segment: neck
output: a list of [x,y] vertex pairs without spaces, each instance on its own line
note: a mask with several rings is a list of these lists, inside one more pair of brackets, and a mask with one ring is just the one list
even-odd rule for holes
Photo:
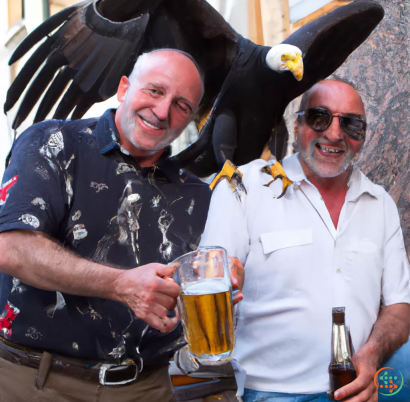
[[351,167],[338,176],[329,178],[324,178],[316,175],[308,169],[305,163],[301,160],[302,167],[308,179],[319,191],[329,213],[335,228],[337,228],[340,215],[348,189],[348,182],[351,171]]
[[132,156],[137,160],[138,164],[142,167],[149,167],[154,165],[157,163],[164,151],[164,149],[163,149],[159,151],[158,150],[155,154],[143,155],[138,155],[131,153]]
[[164,151],[164,149],[153,151],[145,150],[137,148],[127,141],[123,141],[123,139],[120,139],[121,145],[138,163],[142,167],[149,167],[154,165],[157,163]]

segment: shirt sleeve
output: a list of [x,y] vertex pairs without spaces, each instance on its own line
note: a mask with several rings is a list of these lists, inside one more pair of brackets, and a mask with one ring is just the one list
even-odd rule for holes
[[396,205],[389,195],[386,196],[386,221],[387,229],[384,253],[384,264],[382,282],[382,301],[384,306],[387,306],[398,303],[410,303],[410,282],[409,284],[410,270],[409,263],[405,248],[403,234],[400,224],[399,216]]
[[3,178],[0,193],[0,232],[18,229],[37,230],[56,237],[60,221],[64,218],[66,208],[72,195],[71,178],[67,173],[63,134],[57,121],[47,121],[33,126],[20,135],[12,147],[10,161]]
[[200,247],[207,246],[219,246],[225,248],[230,256],[238,258],[244,264],[245,264],[249,249],[249,237],[245,215],[244,204],[246,201],[246,195],[242,193],[240,201],[232,191],[227,180],[222,180],[216,187],[213,192],[204,233],[201,235]]

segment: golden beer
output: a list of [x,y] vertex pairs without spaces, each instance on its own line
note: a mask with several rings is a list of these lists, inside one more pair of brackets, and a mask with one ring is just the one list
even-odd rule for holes
[[185,335],[189,344],[190,353],[199,359],[204,358],[217,359],[218,361],[230,359],[234,346],[233,312],[230,288],[219,279],[215,278],[213,279],[205,279],[191,284],[180,294],[180,307],[185,331]]

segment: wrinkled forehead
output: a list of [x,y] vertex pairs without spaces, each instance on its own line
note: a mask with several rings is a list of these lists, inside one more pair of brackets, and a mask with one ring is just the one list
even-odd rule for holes
[[353,114],[365,117],[365,111],[363,102],[360,96],[354,88],[345,83],[337,81],[325,81],[317,84],[310,90],[308,106],[309,108],[314,107],[323,107],[329,110],[333,113]]

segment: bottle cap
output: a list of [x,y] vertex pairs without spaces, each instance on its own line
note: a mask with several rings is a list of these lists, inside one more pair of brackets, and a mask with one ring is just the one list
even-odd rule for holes
[[345,324],[345,307],[339,307],[335,308],[332,308],[333,322],[333,323],[341,325],[341,324]]

